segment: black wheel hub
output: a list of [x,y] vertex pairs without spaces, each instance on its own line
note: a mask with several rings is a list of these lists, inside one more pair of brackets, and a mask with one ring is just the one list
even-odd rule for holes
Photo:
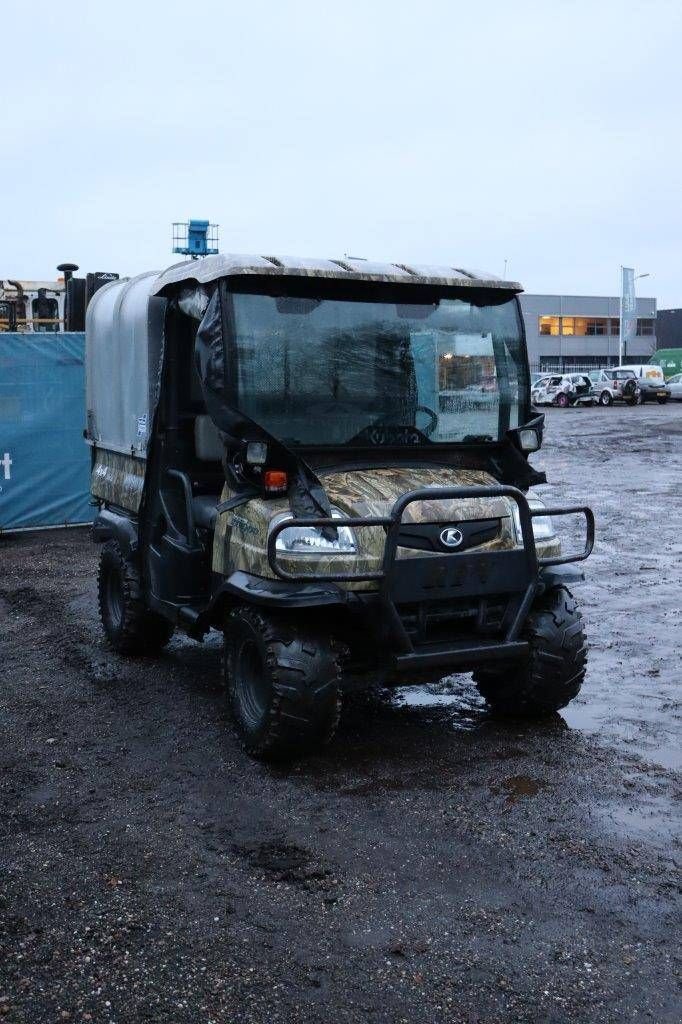
[[252,729],[258,728],[267,712],[271,695],[271,687],[266,675],[262,657],[257,645],[253,640],[246,638],[239,645],[236,655],[234,667],[234,690],[245,725]]

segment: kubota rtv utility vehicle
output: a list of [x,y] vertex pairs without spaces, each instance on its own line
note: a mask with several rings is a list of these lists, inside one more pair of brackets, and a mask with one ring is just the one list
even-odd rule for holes
[[[406,684],[470,670],[491,708],[516,714],[555,711],[575,697],[584,678],[586,652],[581,617],[568,586],[583,576],[574,564],[591,551],[595,523],[588,507],[548,509],[528,489],[545,480],[527,461],[542,441],[543,418],[531,409],[528,363],[517,295],[521,286],[459,268],[330,260],[214,256],[105,286],[92,299],[87,314],[87,438],[92,450],[92,493],[99,505],[93,536],[102,544],[98,595],[104,628],[115,650],[132,655],[161,649],[177,627],[200,641],[211,627],[224,632],[226,694],[234,721],[248,751],[259,757],[285,757],[330,739],[337,727],[343,692],[360,686]],[[584,549],[562,554],[550,518],[571,511],[586,517]]]

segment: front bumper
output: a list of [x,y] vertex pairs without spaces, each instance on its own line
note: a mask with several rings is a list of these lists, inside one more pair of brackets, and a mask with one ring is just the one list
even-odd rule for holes
[[[408,671],[440,665],[455,668],[480,662],[521,657],[528,648],[518,636],[536,595],[544,589],[542,571],[587,559],[592,550],[594,542],[594,515],[587,506],[531,509],[524,494],[514,486],[484,486],[431,488],[416,490],[403,495],[395,502],[388,516],[340,519],[324,518],[301,519],[298,524],[314,527],[381,527],[387,532],[380,569],[371,572],[329,573],[295,573],[279,564],[276,537],[291,524],[285,521],[273,526],[268,539],[268,562],[274,576],[293,585],[318,585],[343,584],[347,587],[360,581],[377,583],[377,592],[368,596],[378,613],[378,637],[397,671]],[[523,546],[504,550],[471,550],[403,559],[396,558],[404,511],[414,501],[473,499],[505,498],[517,503]],[[501,594],[505,601],[505,611],[500,624],[500,639],[484,637],[457,641],[415,644],[408,632],[400,610],[406,606],[419,609],[445,602],[478,601],[483,610],[487,602],[499,599]],[[556,516],[578,513],[586,519],[586,541],[582,552],[538,558],[531,520],[537,516]]]

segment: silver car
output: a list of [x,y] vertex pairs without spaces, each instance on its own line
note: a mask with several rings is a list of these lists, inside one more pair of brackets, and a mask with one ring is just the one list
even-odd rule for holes
[[634,371],[625,369],[611,368],[590,371],[588,375],[592,386],[592,392],[597,402],[603,406],[610,406],[616,401],[623,401],[630,406],[641,404],[642,398],[638,380]]
[[679,373],[667,379],[666,384],[670,391],[670,397],[674,400],[678,400],[682,401],[682,373]]

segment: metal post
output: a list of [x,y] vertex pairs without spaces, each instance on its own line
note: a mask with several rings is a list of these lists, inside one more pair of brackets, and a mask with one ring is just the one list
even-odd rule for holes
[[620,268],[619,313],[619,360],[618,365],[623,366],[623,264]]

